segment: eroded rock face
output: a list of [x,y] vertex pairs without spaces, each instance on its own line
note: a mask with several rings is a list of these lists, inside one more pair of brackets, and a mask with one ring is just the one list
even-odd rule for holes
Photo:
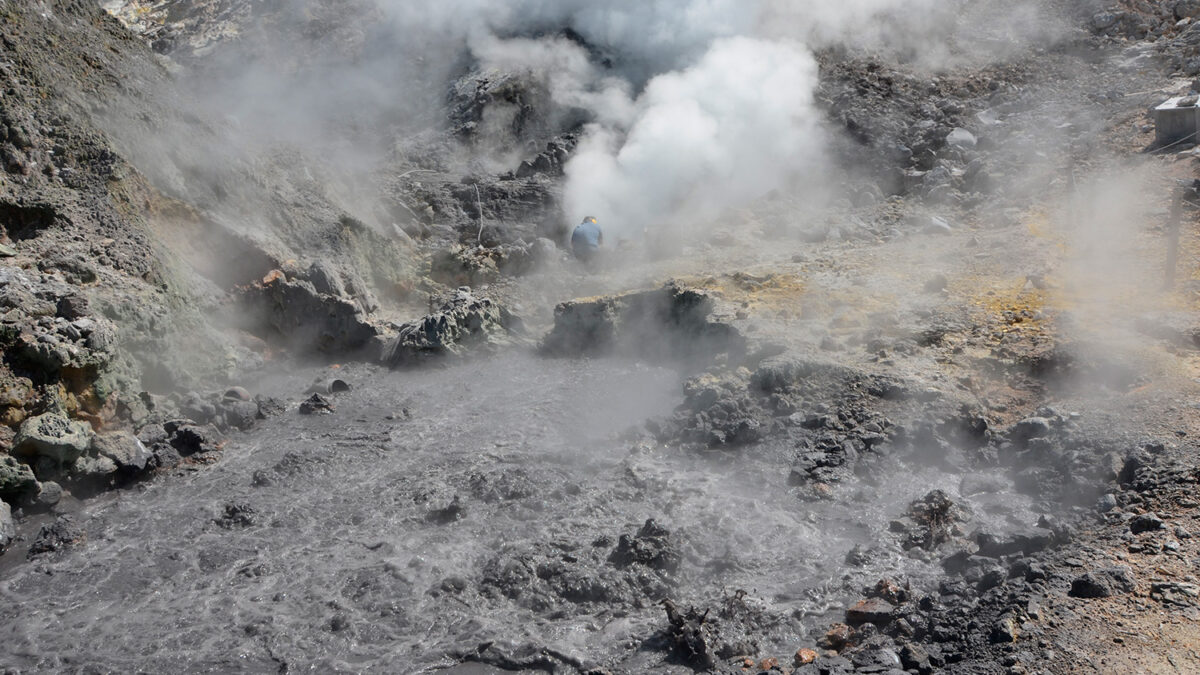
[[[305,279],[290,278],[280,271],[274,271],[243,292],[242,303],[258,323],[258,332],[264,332],[298,350],[326,353],[344,353],[359,350],[378,334],[376,328],[369,323],[360,303],[345,296],[345,290],[336,274],[320,266],[316,266],[312,275],[318,283]],[[336,294],[324,293],[321,289],[340,293]]]
[[60,463],[68,464],[73,462],[86,452],[91,443],[92,432],[87,424],[70,420],[64,414],[57,412],[50,412],[25,420],[13,441],[13,453],[19,456],[38,457],[47,457]]
[[670,283],[662,289],[562,303],[555,308],[555,328],[541,341],[540,352],[550,356],[589,356],[622,353],[661,361],[703,363],[722,353],[736,358],[746,351],[746,339],[731,325],[710,321],[713,301],[705,292]]
[[144,470],[152,457],[151,453],[139,439],[128,432],[120,431],[96,435],[92,440],[92,450],[97,456],[106,458],[113,462],[117,468],[138,471]]
[[31,467],[21,462],[9,455],[0,455],[0,498],[12,500],[35,490],[37,486],[37,482]]
[[490,352],[511,343],[511,333],[521,330],[519,319],[506,309],[487,298],[477,297],[465,288],[459,290],[435,312],[418,321],[401,326],[398,334],[385,345],[381,361],[390,367],[412,366],[438,358],[463,356],[472,351]]

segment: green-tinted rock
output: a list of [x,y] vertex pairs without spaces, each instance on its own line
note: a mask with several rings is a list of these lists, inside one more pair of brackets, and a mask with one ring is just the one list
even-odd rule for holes
[[36,488],[37,482],[30,466],[20,462],[15,458],[9,455],[0,455],[0,498],[12,499]]
[[17,456],[46,457],[57,461],[62,464],[71,464],[90,447],[92,433],[91,428],[85,423],[72,421],[59,412],[50,412],[25,420],[13,441],[13,454]]

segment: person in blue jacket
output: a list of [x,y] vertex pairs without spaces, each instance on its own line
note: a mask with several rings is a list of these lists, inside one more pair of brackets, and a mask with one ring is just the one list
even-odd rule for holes
[[603,234],[595,218],[590,216],[583,219],[582,223],[575,228],[571,237],[572,249],[575,257],[586,263],[590,261],[596,256],[603,245]]

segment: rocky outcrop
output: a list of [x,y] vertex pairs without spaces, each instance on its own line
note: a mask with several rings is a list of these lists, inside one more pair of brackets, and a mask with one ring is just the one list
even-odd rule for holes
[[606,297],[577,300],[559,304],[555,309],[555,325],[539,346],[541,353],[550,356],[593,356],[620,353],[661,361],[697,364],[710,361],[719,354],[726,354],[733,362],[746,352],[746,340],[732,325],[709,320],[714,301],[705,292],[671,283],[660,289]]
[[489,299],[475,296],[468,288],[461,288],[435,312],[418,321],[402,325],[398,333],[383,346],[382,363],[392,367],[411,366],[448,357],[463,357],[469,352],[490,352],[512,343],[512,335],[521,331],[521,321],[508,310]]
[[29,418],[21,426],[13,442],[13,455],[39,460],[44,458],[62,465],[69,465],[82,456],[91,445],[91,429],[87,424],[70,420],[65,414],[55,411]]
[[[339,354],[361,350],[377,333],[377,329],[368,322],[363,300],[350,297],[336,272],[325,265],[315,264],[307,270],[309,278],[290,277],[281,270],[270,271],[261,281],[241,290],[240,304],[251,318],[251,331],[265,336],[270,340],[301,352]],[[373,299],[366,299],[366,307],[373,304]]]

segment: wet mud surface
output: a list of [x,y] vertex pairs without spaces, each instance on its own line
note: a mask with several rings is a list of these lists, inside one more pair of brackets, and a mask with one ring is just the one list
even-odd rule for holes
[[[667,417],[682,398],[680,373],[617,359],[546,360],[519,351],[486,360],[407,374],[358,365],[336,371],[354,389],[331,396],[334,412],[302,417],[293,408],[229,442],[219,463],[97,498],[69,517],[80,534],[60,548],[3,570],[5,665],[33,671],[68,670],[87,664],[104,670],[205,668],[246,673],[308,666],[322,671],[432,670],[474,659],[514,669],[617,667],[632,670],[689,669],[654,641],[666,624],[661,602],[736,607],[726,623],[746,635],[746,651],[789,654],[839,618],[863,585],[882,575],[901,574],[915,582],[937,576],[937,565],[903,558],[888,522],[933,486],[959,494],[960,475],[885,461],[886,483],[849,481],[832,500],[805,500],[789,482],[792,444],[767,440],[731,454],[691,452],[649,441],[642,422]],[[297,401],[308,382],[328,373],[316,369],[264,382],[263,389]],[[1031,516],[1014,500],[978,518],[1000,522]],[[846,567],[852,549],[859,565]]]

